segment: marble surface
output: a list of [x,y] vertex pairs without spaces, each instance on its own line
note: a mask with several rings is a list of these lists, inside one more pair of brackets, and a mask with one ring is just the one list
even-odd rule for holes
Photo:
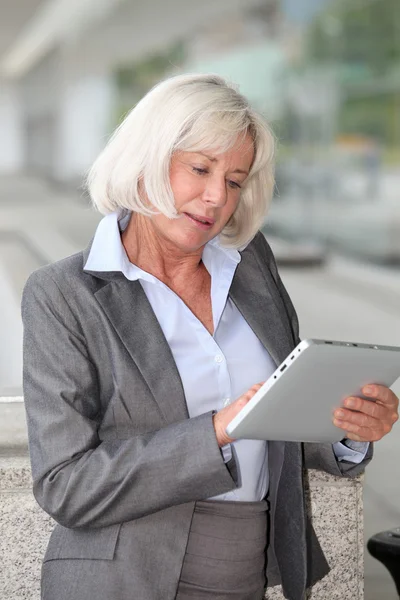
[[[313,525],[331,569],[329,574],[307,591],[307,600],[364,600],[364,552],[363,527],[362,477],[356,479],[338,478],[319,471],[308,471],[309,489],[309,510],[312,516]],[[266,596],[268,600],[284,600],[281,588],[277,586],[268,590]]]
[[20,490],[26,490],[30,492],[32,488],[32,482],[29,458],[25,456],[13,456],[11,457],[0,457],[0,493],[2,494],[8,491],[13,492]]
[[[309,473],[309,504],[315,529],[332,570],[325,578],[308,591],[307,598],[311,600],[363,600],[363,526],[362,503],[362,479],[353,480],[337,478],[315,471]],[[0,462],[0,554],[2,565],[0,573],[0,600],[40,600],[40,574],[41,562],[54,521],[38,507],[31,491],[31,478],[28,457],[1,457]],[[280,586],[268,590],[266,597],[269,600],[284,600]]]
[[363,543],[362,484],[345,486],[337,485],[325,486],[312,486],[312,510],[314,527],[326,557],[331,568],[331,572],[313,587],[310,595],[310,599],[349,600],[360,600],[364,597],[363,580]]
[[13,491],[0,491],[0,553],[1,559],[0,582],[0,600],[40,600],[40,576],[41,562],[53,524],[53,520],[39,508],[33,496],[28,490],[17,489]]

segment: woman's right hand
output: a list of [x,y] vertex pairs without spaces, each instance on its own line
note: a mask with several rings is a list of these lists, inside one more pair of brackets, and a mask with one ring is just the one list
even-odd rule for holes
[[217,440],[219,447],[223,446],[234,441],[235,440],[227,435],[226,428],[228,425],[240,411],[249,401],[262,386],[264,382],[253,385],[250,389],[231,404],[224,408],[213,416],[213,422]]

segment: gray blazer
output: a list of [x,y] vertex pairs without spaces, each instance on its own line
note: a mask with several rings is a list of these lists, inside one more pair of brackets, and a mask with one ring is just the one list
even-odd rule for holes
[[[189,419],[181,381],[169,347],[139,281],[129,282],[120,272],[83,272],[83,268],[90,249],[33,272],[23,293],[22,312],[24,327],[24,391],[33,479],[33,491],[39,505],[57,521],[45,555],[42,573],[42,599],[47,600],[174,600],[196,501],[232,490],[238,482],[235,458],[225,465],[217,444],[210,413]],[[363,470],[371,455],[360,465],[337,462],[330,445],[269,442],[270,504],[269,548],[267,573],[269,586],[282,582],[287,599],[303,600],[305,588],[324,576],[329,569],[306,513],[303,492],[303,467],[319,468],[335,475],[355,476]],[[260,232],[243,252],[229,295],[278,365],[299,342],[297,316],[278,274],[272,251]]]

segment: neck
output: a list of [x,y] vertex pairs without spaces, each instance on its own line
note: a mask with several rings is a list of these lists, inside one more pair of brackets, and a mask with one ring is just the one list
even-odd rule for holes
[[132,215],[128,225],[120,237],[130,262],[166,283],[179,281],[186,282],[198,274],[204,267],[201,261],[203,247],[192,252],[185,252],[178,248],[167,239],[161,237],[155,229],[149,217],[137,213]]

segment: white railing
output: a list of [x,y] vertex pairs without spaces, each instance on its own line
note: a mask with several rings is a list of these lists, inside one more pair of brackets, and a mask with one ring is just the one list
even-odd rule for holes
[[12,396],[10,397],[0,397],[0,404],[5,403],[22,403],[24,400],[22,396]]

